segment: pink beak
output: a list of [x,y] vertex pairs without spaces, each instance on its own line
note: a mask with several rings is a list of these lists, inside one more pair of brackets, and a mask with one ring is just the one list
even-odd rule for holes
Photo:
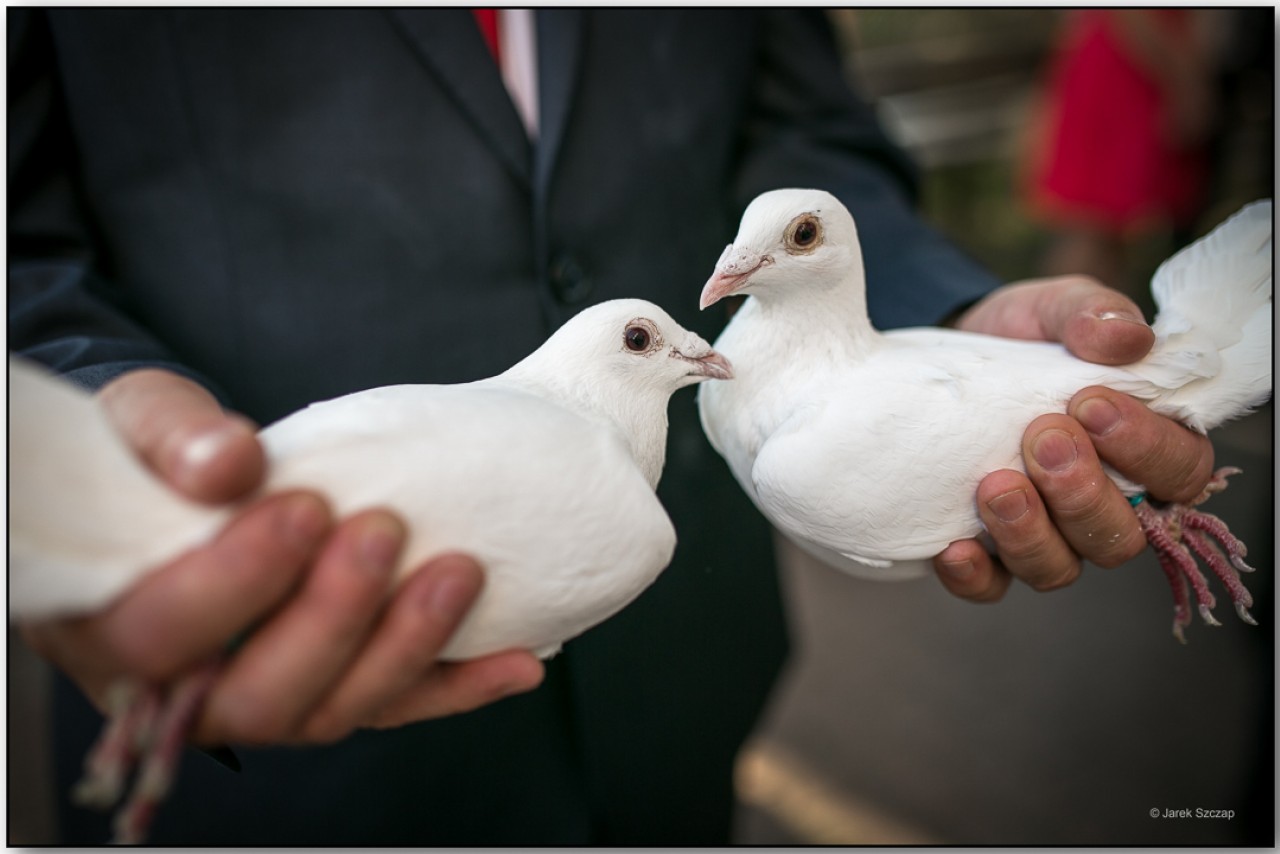
[[772,262],[771,257],[746,249],[738,248],[731,244],[727,246],[718,262],[712,275],[705,285],[700,298],[700,309],[705,309],[725,297],[739,291],[756,271]]
[[728,380],[733,378],[732,366],[725,356],[714,350],[709,350],[703,355],[691,357],[680,354],[680,358],[684,358],[694,365],[695,374],[713,379]]

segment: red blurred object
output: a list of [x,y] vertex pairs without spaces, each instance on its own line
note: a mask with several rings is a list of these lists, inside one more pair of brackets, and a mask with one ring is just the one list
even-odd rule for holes
[[488,47],[496,62],[501,63],[501,55],[498,34],[497,9],[493,8],[472,9],[474,16]]
[[[1044,115],[1032,151],[1028,190],[1033,210],[1049,221],[1063,225],[1089,225],[1118,235],[1162,222],[1184,225],[1195,216],[1205,188],[1208,165],[1202,130],[1207,129],[1209,115],[1188,115],[1187,104],[1200,94],[1179,85],[1196,79],[1193,73],[1182,74],[1175,64],[1195,53],[1192,20],[1187,9],[1080,10],[1070,15],[1050,71]],[[1121,14],[1145,16],[1145,20],[1121,18]]]

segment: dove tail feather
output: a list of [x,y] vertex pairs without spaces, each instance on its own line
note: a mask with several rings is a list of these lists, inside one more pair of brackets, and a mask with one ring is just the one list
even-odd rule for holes
[[1207,235],[1165,261],[1153,276],[1152,289],[1158,310],[1153,326],[1157,341],[1150,356],[1134,367],[1136,373],[1155,387],[1144,393],[1154,409],[1177,418],[1203,432],[1246,413],[1265,402],[1272,394],[1272,202],[1266,199],[1246,206]]
[[186,501],[156,479],[121,441],[92,396],[30,363],[9,357],[9,619],[29,619],[95,609],[106,604],[148,570],[207,538],[223,522],[225,512]]

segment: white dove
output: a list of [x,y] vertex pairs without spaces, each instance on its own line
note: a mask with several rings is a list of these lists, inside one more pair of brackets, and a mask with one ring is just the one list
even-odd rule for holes
[[[678,388],[711,378],[730,379],[732,367],[699,336],[687,331],[656,305],[640,300],[617,300],[588,308],[566,323],[530,356],[496,377],[460,385],[402,385],[372,389],[310,406],[262,430],[269,468],[263,492],[302,488],[321,492],[341,517],[375,506],[393,509],[407,522],[409,535],[396,571],[400,579],[430,557],[457,550],[475,557],[487,571],[484,591],[441,655],[446,659],[466,659],[517,647],[550,657],[568,639],[609,617],[638,596],[670,562],[677,536],[654,492],[664,464],[669,396]],[[24,363],[10,358],[10,619],[25,619],[87,612],[101,608],[147,573],[219,531],[234,510],[212,508],[186,501],[155,478],[119,440],[91,396]],[[107,806],[119,795],[123,768],[91,759],[85,799]],[[138,820],[158,801],[154,779],[123,813],[117,836],[139,839]],[[172,775],[177,752],[159,758],[162,780]],[[190,710],[175,726],[189,728],[200,701],[186,698]],[[116,756],[122,733],[96,752]]]
[[[983,530],[973,498],[982,477],[1001,468],[1022,470],[1021,436],[1034,417],[1061,410],[1078,390],[1101,384],[1144,400],[1151,408],[1202,432],[1251,410],[1271,394],[1271,202],[1248,205],[1214,232],[1166,261],[1154,275],[1156,344],[1142,361],[1118,368],[1079,361],[1058,344],[1005,339],[936,327],[877,332],[867,317],[862,257],[853,218],[839,201],[822,190],[777,190],[757,197],[744,213],[736,240],[725,249],[701,295],[702,309],[731,294],[750,294],[714,346],[735,364],[735,383],[706,386],[699,391],[700,416],[707,435],[762,513],[793,542],[822,561],[857,576],[878,579],[913,577],[926,571],[922,561]],[[1189,551],[1199,555],[1227,586],[1243,620],[1252,601],[1233,569],[1203,535],[1216,539],[1236,568],[1248,571],[1242,546],[1216,518],[1181,505],[1155,509],[1139,487],[1108,471],[1136,506],[1146,536],[1159,556],[1175,595],[1175,636],[1191,620],[1185,583],[1190,580],[1205,621],[1212,623],[1213,598]],[[1220,490],[1235,469],[1219,469],[1205,494]]]

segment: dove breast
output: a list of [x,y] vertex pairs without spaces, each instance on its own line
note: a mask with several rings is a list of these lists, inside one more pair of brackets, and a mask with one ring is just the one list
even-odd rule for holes
[[485,569],[486,582],[480,599],[442,653],[444,659],[465,659],[511,648],[528,648],[543,658],[557,651],[561,643],[610,616],[634,599],[668,565],[676,545],[674,528],[621,438],[611,429],[534,395],[483,382],[458,386],[388,386],[313,405],[267,428],[261,434],[272,463],[267,490],[299,487],[317,489],[330,497],[339,516],[372,507],[387,507],[405,518],[410,533],[399,571],[401,580],[430,557],[457,550],[475,557]]
[[982,476],[998,469],[1026,470],[1020,454],[1021,431],[1039,412],[1062,411],[1073,392],[1110,374],[1113,385],[1127,388],[1124,370],[1075,361],[1057,344],[999,339],[942,329],[897,330],[883,336],[882,345],[861,362],[812,370],[805,381],[790,381],[783,387],[805,404],[775,407],[786,416],[766,426],[747,473],[753,495],[768,517],[809,553],[860,578],[897,579],[918,575],[922,561],[942,551],[949,543],[976,535],[983,529],[973,498]]

